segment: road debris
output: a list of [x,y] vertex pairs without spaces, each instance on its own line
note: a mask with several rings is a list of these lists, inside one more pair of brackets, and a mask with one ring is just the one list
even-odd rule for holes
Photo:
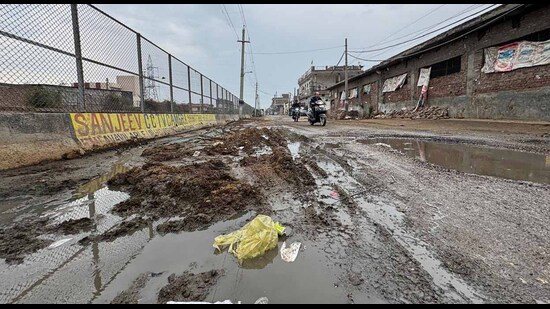
[[283,243],[280,250],[281,258],[283,261],[288,262],[294,262],[298,255],[301,244],[300,242],[296,242],[291,244],[287,249],[286,244],[286,242],[283,242]]
[[277,246],[278,239],[278,235],[282,233],[280,228],[277,228],[277,224],[269,216],[259,215],[240,229],[227,235],[221,235],[215,238],[213,246],[221,252],[224,246],[229,246],[228,251],[233,254],[241,261],[245,259],[249,259],[260,256],[269,250]]

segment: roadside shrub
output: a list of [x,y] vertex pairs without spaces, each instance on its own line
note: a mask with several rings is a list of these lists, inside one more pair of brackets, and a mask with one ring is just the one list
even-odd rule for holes
[[59,90],[49,89],[45,87],[41,86],[33,89],[29,94],[27,98],[28,104],[36,108],[58,108],[62,106],[63,102],[63,98],[61,93]]
[[128,98],[123,96],[119,93],[112,92],[105,96],[102,108],[103,111],[132,111],[136,109],[133,105],[132,100]]

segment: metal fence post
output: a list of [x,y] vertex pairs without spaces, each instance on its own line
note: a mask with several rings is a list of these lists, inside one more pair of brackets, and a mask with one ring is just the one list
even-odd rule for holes
[[209,78],[210,82],[210,93],[209,91],[210,95],[210,105],[211,107],[213,106],[212,95],[213,97],[212,86],[212,80],[210,79]]
[[[219,96],[219,86],[216,82],[216,110],[219,111],[219,101],[220,103]],[[222,107],[224,111],[225,111],[225,108],[223,108],[224,105],[222,103]]]
[[191,97],[192,99],[191,88],[191,76],[190,72],[191,68],[188,66],[187,65],[188,69],[188,84],[189,106],[189,113],[191,114],[193,113],[192,106]]
[[84,92],[84,82],[83,69],[81,48],[80,33],[79,28],[78,15],[78,11],[77,4],[71,4],[71,9],[73,32],[75,53],[76,59],[76,64],[78,83],[78,106],[81,111],[85,111]]
[[137,33],[136,32],[137,40],[138,61],[139,78],[140,96],[140,103],[141,111],[145,113],[144,98],[144,83],[142,59],[141,44],[141,34]]
[[170,109],[171,113],[174,113],[174,104],[173,89],[172,70],[172,60],[171,62],[172,57],[169,53],[168,55],[169,73],[170,91]]
[[201,88],[201,99],[200,112],[202,115],[203,111],[204,96],[203,85],[203,76],[204,75],[200,74]]

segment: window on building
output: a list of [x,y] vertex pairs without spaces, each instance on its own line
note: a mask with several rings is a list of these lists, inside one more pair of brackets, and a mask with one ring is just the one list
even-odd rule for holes
[[550,28],[543,30],[526,36],[518,39],[514,41],[523,41],[523,40],[527,41],[531,41],[538,42],[550,40]]
[[521,16],[517,16],[513,18],[512,19],[512,28],[516,29],[520,27],[521,21]]
[[550,40],[550,28],[544,30],[542,30],[522,37],[494,45],[495,46],[501,46],[516,42],[522,41],[541,42],[545,41]]
[[435,78],[444,76],[460,72],[461,68],[461,56],[457,56],[459,57],[451,58],[451,59],[434,64],[431,67],[431,71],[430,78]]
[[371,84],[365,84],[367,85],[363,85],[362,90],[363,88],[363,93],[369,95],[371,91]]

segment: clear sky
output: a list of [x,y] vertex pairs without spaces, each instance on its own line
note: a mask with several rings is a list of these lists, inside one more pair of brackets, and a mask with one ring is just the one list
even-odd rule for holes
[[[238,96],[239,92],[240,60],[240,45],[237,41],[244,24],[251,43],[246,45],[246,71],[254,71],[246,74],[244,98],[247,103],[254,105],[254,86],[258,81],[261,107],[266,109],[271,103],[271,97],[276,93],[292,93],[297,86],[297,79],[312,65],[321,66],[337,64],[343,54],[345,40],[347,36],[350,54],[368,60],[383,60],[451,28],[488,10],[491,4],[267,4],[97,4],[99,8],[119,20]],[[380,62],[360,60],[349,56],[348,60],[350,65],[360,64],[368,68]],[[368,52],[362,51],[382,48],[397,45],[384,50]]]

